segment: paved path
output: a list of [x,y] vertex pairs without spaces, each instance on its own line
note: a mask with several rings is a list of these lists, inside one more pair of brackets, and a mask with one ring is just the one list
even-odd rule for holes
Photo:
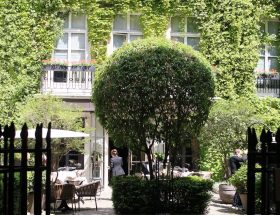
[[[105,189],[107,190],[103,190],[99,196],[97,196],[97,201],[98,209],[96,212],[95,208],[95,204],[94,199],[85,199],[85,203],[84,204],[80,203],[81,207],[80,211],[56,212],[56,214],[65,214],[86,215],[90,215],[94,214],[101,215],[116,215],[111,198],[112,191],[110,187],[109,187]],[[242,214],[246,214],[242,211],[234,208],[229,204],[223,204],[219,198],[219,194],[213,193],[213,195],[212,200],[208,209],[208,215],[229,215]]]

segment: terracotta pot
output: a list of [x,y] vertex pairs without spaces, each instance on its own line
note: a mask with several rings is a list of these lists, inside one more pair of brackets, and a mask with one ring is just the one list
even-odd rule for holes
[[223,203],[230,204],[234,203],[233,202],[233,200],[236,190],[236,188],[234,186],[226,184],[220,184],[219,187],[219,193],[220,199],[221,199]]
[[240,196],[241,202],[244,210],[247,211],[247,193],[242,193],[244,194],[239,194]]

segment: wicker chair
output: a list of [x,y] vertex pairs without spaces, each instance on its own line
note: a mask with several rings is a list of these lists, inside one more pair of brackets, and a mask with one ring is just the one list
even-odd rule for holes
[[[75,186],[72,184],[52,184],[51,187],[51,202],[55,203],[54,210],[55,211],[57,207],[56,208],[56,204],[57,200],[65,201],[70,200],[72,204],[72,210],[73,208],[73,203],[75,203]],[[75,206],[75,211],[76,209],[76,204]]]
[[100,181],[94,181],[96,182],[91,182],[87,184],[78,186],[76,186],[76,194],[78,197],[78,206],[80,211],[80,201],[81,201],[83,197],[94,197],[95,199],[96,211],[97,209],[97,205],[96,196],[98,189],[100,185]]

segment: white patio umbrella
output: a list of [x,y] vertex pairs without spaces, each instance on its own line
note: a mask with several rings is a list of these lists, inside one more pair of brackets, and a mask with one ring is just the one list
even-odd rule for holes
[[[89,137],[89,134],[81,132],[72,131],[68,130],[56,129],[51,129],[51,138],[68,138]],[[35,130],[37,129],[28,129],[28,138],[36,139],[35,138]],[[48,128],[43,128],[42,131],[42,138],[46,138]],[[15,139],[19,139],[20,137],[21,130],[17,130],[16,132]]]

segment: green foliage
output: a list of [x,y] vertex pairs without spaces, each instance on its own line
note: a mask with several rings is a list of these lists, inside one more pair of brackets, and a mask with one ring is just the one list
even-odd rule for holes
[[197,17],[200,24],[201,35],[200,48],[201,51],[215,68],[216,82],[216,95],[223,98],[234,98],[237,96],[247,96],[254,92],[254,79],[253,72],[257,64],[259,53],[259,49],[261,41],[260,34],[260,21],[268,9],[264,10],[261,4],[254,3],[252,0],[218,0],[210,1],[202,0],[195,4],[195,17]]
[[[205,214],[210,200],[210,194],[207,192],[212,189],[213,181],[200,178],[201,177],[194,176],[174,179],[173,181],[164,180],[160,181],[152,180],[148,181],[132,176],[126,177],[115,177],[112,184],[113,192],[112,196],[114,207],[118,213],[141,214],[161,212],[160,213],[190,214]],[[174,201],[170,202],[167,198],[172,192],[173,200]]]
[[0,124],[6,124],[14,120],[13,115],[15,111],[15,104],[23,100],[26,95],[33,94],[38,91],[41,75],[41,60],[45,58],[50,53],[53,48],[55,38],[59,35],[60,27],[62,23],[58,15],[59,7],[58,1],[38,1],[24,0],[20,1],[14,0],[10,1],[4,0],[0,2],[0,60],[2,63],[0,65],[0,95],[1,93],[0,106],[1,111],[0,120]]
[[88,35],[90,46],[91,59],[97,59],[99,63],[106,59],[107,51],[107,43],[110,38],[114,18],[116,14],[141,13],[140,20],[143,31],[145,37],[163,36],[167,29],[170,17],[177,16],[183,17],[188,16],[197,17],[201,36],[200,50],[216,69],[216,95],[225,98],[233,98],[239,95],[247,95],[254,91],[253,73],[258,57],[259,46],[265,42],[275,44],[279,47],[278,37],[271,37],[259,34],[260,30],[259,24],[263,19],[279,17],[279,2],[269,0],[263,1],[257,0],[235,1],[228,0],[224,1],[218,0],[211,1],[205,0],[178,1],[162,0],[157,1],[151,0],[144,1],[140,0],[109,0],[103,1],[79,0],[40,0],[36,1],[30,0],[3,0],[0,4],[0,62],[0,90],[1,94],[0,105],[1,112],[0,119],[0,124],[7,124],[14,120],[15,104],[24,101],[26,95],[34,94],[38,92],[41,74],[41,59],[48,59],[56,41],[62,31],[62,20],[68,12],[77,13],[87,13]]
[[269,128],[273,132],[275,133],[280,124],[279,114],[280,106],[280,101],[276,98],[256,98],[241,98],[233,101],[231,100],[224,100],[220,99],[215,102],[210,112],[209,117],[199,136],[200,146],[200,168],[203,170],[213,171],[213,180],[219,181],[224,179],[224,177],[228,177],[227,172],[227,161],[235,148],[239,147],[243,149],[247,149],[247,140],[246,138],[248,126],[254,126],[259,134],[264,126]]
[[254,121],[255,111],[254,107],[249,100],[245,98],[241,98],[233,101],[220,99],[215,102],[210,112],[209,117],[207,121],[200,134],[200,165],[201,169],[208,170],[213,172],[213,179],[218,180],[216,181],[222,180],[226,176],[227,178],[227,161],[234,149],[238,147],[245,148],[247,143],[246,138],[247,127]]
[[187,136],[198,132],[207,118],[209,108],[212,102],[211,100],[214,96],[214,85],[210,67],[206,60],[197,52],[190,47],[163,39],[150,38],[150,39],[141,40],[125,45],[117,50],[98,70],[94,84],[93,99],[96,106],[96,113],[99,118],[101,123],[108,131],[117,144],[128,144],[131,149],[139,150],[144,149],[150,162],[151,149],[155,141],[159,141],[164,140],[166,144],[170,148],[183,143]]
[[[247,165],[248,167],[247,163],[244,163],[229,179],[229,183],[236,187],[237,191],[240,193],[247,193],[247,172],[248,170]],[[261,176],[261,174],[260,173],[256,173],[256,189],[257,187],[256,193],[260,194]],[[257,165],[258,168],[260,168],[260,165]]]
[[[62,100],[54,96],[46,95],[35,95],[27,98],[25,103],[18,104],[17,123],[18,127],[24,123],[27,123],[28,128],[34,128],[39,123],[43,123],[43,126],[47,126],[50,121],[52,124],[52,128],[79,131],[83,131],[82,124],[82,114],[81,110],[73,106],[66,105]],[[53,164],[55,168],[58,163],[60,156],[64,154],[69,150],[73,150],[82,151],[85,141],[78,138],[64,138],[64,140],[58,139],[52,139]]]

